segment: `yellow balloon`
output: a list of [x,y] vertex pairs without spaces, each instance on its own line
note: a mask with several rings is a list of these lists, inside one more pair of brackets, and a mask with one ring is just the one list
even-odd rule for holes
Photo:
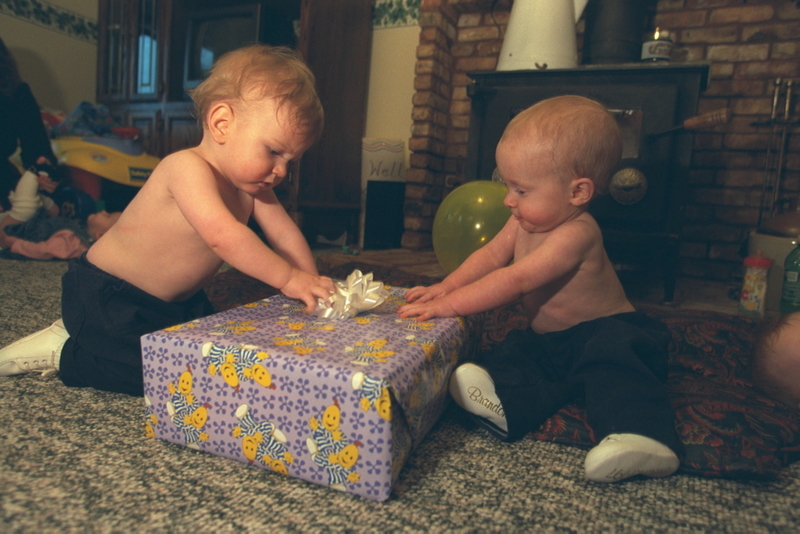
[[490,241],[504,226],[511,214],[508,208],[502,203],[508,189],[500,183],[484,180],[476,180],[460,186],[452,191],[441,203],[435,216],[432,231],[433,249],[440,264],[448,273],[453,271],[471,254]]

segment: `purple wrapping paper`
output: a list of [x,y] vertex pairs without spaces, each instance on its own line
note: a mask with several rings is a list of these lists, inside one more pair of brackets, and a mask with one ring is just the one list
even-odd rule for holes
[[405,289],[386,286],[385,302],[354,317],[332,321],[304,313],[302,303],[279,296],[142,336],[147,432],[154,437],[379,501],[386,500],[410,452],[418,445],[442,413],[448,400],[447,383],[452,369],[479,347],[480,324],[477,318],[438,319],[427,322],[399,318],[394,311],[404,300]]

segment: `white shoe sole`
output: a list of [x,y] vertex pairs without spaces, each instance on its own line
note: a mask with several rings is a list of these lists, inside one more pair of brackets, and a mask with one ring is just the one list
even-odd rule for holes
[[585,459],[585,475],[588,480],[605,483],[615,482],[639,475],[655,478],[665,477],[674,473],[680,465],[680,460],[674,452],[665,445],[651,438],[635,434],[610,434],[588,453]]
[[496,394],[493,381],[485,369],[472,363],[467,363],[456,368],[451,377],[449,384],[449,391],[454,400],[460,407],[477,417],[479,421],[489,430],[504,439],[507,435],[508,427],[502,405]]

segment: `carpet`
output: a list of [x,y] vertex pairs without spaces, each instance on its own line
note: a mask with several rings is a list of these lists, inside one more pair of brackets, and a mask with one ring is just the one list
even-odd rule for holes
[[[775,480],[763,481],[723,479],[680,474],[661,480],[637,479],[612,486],[584,481],[582,448],[532,439],[504,445],[468,423],[456,409],[448,410],[406,464],[390,500],[377,503],[218,457],[146,438],[142,428],[142,399],[84,389],[67,388],[56,378],[30,375],[0,380],[0,413],[4,418],[4,431],[0,436],[0,530],[7,532],[416,532],[636,531],[793,532],[800,519],[800,464],[794,463],[782,469]],[[60,276],[66,267],[65,263],[0,260],[0,346],[48,325],[60,315]]]

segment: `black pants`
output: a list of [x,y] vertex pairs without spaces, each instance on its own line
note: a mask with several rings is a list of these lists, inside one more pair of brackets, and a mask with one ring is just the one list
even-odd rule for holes
[[585,322],[563,331],[541,334],[528,330],[515,330],[481,362],[491,375],[508,423],[508,441],[520,438],[538,427],[561,407],[581,396],[585,396],[587,419],[598,441],[612,433],[634,433],[652,438],[666,445],[680,456],[684,448],[674,428],[674,412],[664,386],[667,376],[668,345],[672,335],[664,324],[636,311]]
[[128,283],[105,272],[88,262],[85,255],[72,261],[62,279],[62,316],[66,329],[70,336],[61,353],[59,375],[65,386],[86,387],[138,396],[143,396],[143,377],[140,339],[142,335],[214,313],[212,305],[202,290],[184,302],[166,302],[151,295]]

